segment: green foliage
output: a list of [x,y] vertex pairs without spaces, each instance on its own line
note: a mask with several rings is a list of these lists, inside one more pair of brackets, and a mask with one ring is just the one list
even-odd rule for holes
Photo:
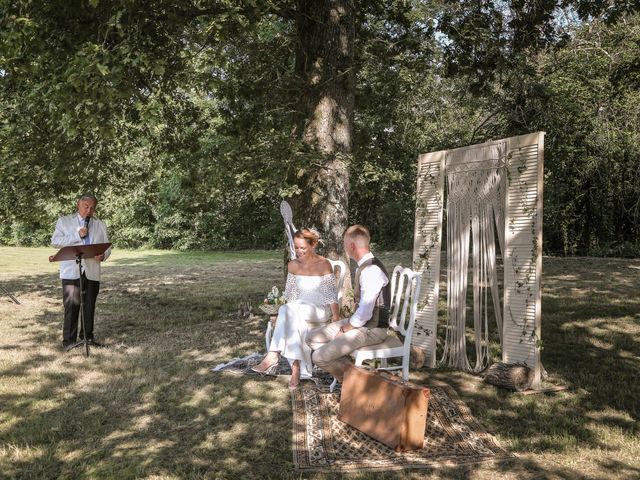
[[[547,253],[593,255],[621,252],[617,245],[627,245],[625,252],[636,251],[640,230],[638,176],[639,159],[637,94],[638,36],[638,13],[627,14],[636,8],[622,1],[610,9],[607,2],[574,2],[575,11],[567,1],[565,11],[558,10],[557,1],[523,2],[514,0],[497,8],[472,2],[446,2],[439,25],[446,37],[443,42],[445,71],[451,76],[468,79],[469,89],[480,106],[489,114],[477,130],[479,140],[503,137],[539,130],[545,131],[544,248]],[[590,14],[602,15],[602,19],[589,19],[585,24],[579,21],[575,12],[584,17]]]
[[[295,138],[295,120],[301,83],[294,70],[296,45],[295,4],[288,2],[207,2],[164,0],[149,2],[82,1],[18,2],[0,0],[0,244],[35,245],[47,243],[57,215],[72,211],[76,194],[92,190],[100,199],[98,215],[108,222],[113,239],[119,246],[188,249],[260,248],[280,246],[282,235],[277,205],[281,199],[310,194],[305,183],[321,159]],[[544,228],[545,252],[559,254],[634,254],[640,237],[639,118],[640,63],[638,14],[631,2],[578,1],[500,2],[378,0],[357,6],[354,61],[356,102],[349,184],[349,221],[368,224],[376,242],[388,248],[408,248],[412,245],[415,204],[415,170],[417,154],[538,130],[546,130]]]
[[[629,17],[624,24],[609,26],[596,22],[581,30],[565,49],[544,56],[539,82],[546,98],[531,107],[530,120],[535,127],[549,132],[545,158],[545,226],[546,240],[552,249],[567,254],[585,254],[624,253],[615,245],[635,244],[637,248],[640,231],[640,172],[640,118],[638,82],[634,75],[619,75],[620,70],[627,70],[630,63],[637,62],[640,57],[640,16]],[[627,254],[635,248],[624,247]]]

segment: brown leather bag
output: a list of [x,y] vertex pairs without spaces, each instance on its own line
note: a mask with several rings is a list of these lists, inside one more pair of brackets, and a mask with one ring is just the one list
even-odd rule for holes
[[342,388],[338,418],[348,424],[397,451],[414,450],[423,448],[426,426],[428,403],[430,392],[428,388],[407,382],[403,382],[401,378],[384,372],[376,372],[353,366],[345,372]]

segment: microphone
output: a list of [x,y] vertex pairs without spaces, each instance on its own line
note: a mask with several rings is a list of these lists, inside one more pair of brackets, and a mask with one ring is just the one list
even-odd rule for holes
[[83,237],[81,238],[86,239],[88,238],[88,228],[91,217],[87,215],[84,219],[84,228],[87,229],[87,234]]

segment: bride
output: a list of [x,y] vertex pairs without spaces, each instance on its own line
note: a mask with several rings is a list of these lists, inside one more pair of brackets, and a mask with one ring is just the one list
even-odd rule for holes
[[275,327],[268,352],[259,365],[251,369],[256,372],[268,374],[275,371],[281,355],[287,358],[291,366],[292,373],[289,385],[291,389],[296,389],[301,378],[310,378],[312,373],[311,351],[305,341],[307,331],[330,320],[335,321],[339,319],[339,311],[337,301],[336,282],[332,266],[328,260],[315,252],[319,239],[318,232],[304,228],[296,232],[293,239],[297,258],[288,263],[288,273],[284,295],[287,303],[279,308]]

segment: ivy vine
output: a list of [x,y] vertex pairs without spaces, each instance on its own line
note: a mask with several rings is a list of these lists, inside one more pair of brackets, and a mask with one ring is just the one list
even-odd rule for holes
[[[525,312],[527,312],[535,300],[532,285],[532,279],[535,279],[535,270],[540,247],[536,230],[536,223],[538,219],[538,212],[537,208],[538,200],[537,193],[530,205],[528,201],[527,191],[529,184],[520,178],[528,168],[526,157],[522,156],[522,164],[515,167],[519,175],[517,185],[519,196],[520,206],[524,215],[530,220],[530,226],[532,237],[532,242],[529,261],[527,263],[526,271],[522,272],[522,267],[518,261],[518,256],[515,252],[511,258],[511,265],[515,279],[523,272],[525,277],[515,282],[515,291],[519,294],[526,293],[525,302]],[[510,306],[508,306],[510,320],[514,325],[522,327],[520,344],[528,337],[535,340],[535,346],[542,349],[542,341],[537,335],[535,325],[531,326],[525,314],[522,325],[518,324],[515,320]],[[512,187],[513,181],[510,168],[513,157],[513,151],[507,154],[506,169],[508,185]],[[511,234],[515,234],[515,217],[510,217],[509,222],[509,227]]]
[[[436,193],[436,210],[430,210],[425,200],[421,198],[418,198],[416,216],[426,220],[418,228],[418,234],[421,238],[423,247],[422,251],[418,253],[416,261],[415,269],[419,271],[427,271],[431,269],[430,259],[434,248],[438,245],[440,240],[439,228],[438,224],[428,229],[429,220],[431,215],[438,215],[443,207],[442,197],[438,189],[438,184],[439,174],[433,173],[433,164],[428,164],[424,172],[420,172],[419,175],[423,182],[428,182]],[[417,307],[419,311],[423,311],[430,303],[427,296],[423,301],[418,303]],[[431,331],[422,333],[430,335]],[[416,333],[416,335],[420,335],[421,333]]]

